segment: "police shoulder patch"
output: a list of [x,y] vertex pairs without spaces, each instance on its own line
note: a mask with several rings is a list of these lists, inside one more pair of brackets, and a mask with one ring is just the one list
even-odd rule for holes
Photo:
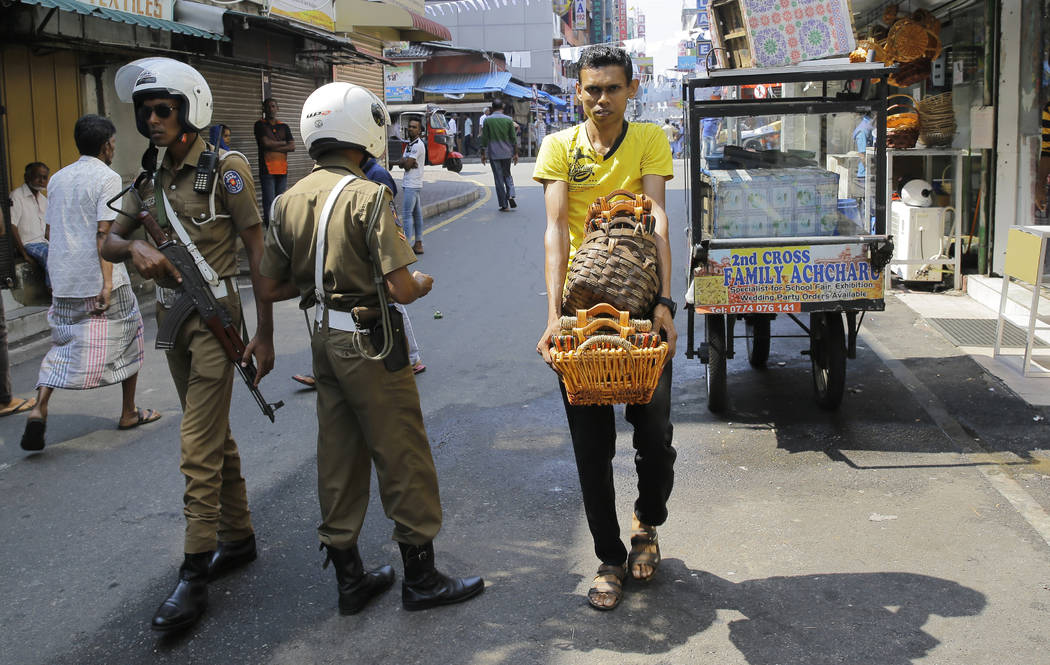
[[398,227],[400,228],[404,227],[397,213],[396,207],[393,201],[390,201],[389,204],[390,211],[393,216]]
[[223,178],[224,185],[229,194],[238,194],[244,189],[244,182],[242,176],[235,170],[231,170],[224,171]]

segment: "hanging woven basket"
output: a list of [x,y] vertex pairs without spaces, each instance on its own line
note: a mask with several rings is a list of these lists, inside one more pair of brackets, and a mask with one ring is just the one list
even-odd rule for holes
[[568,271],[563,293],[562,312],[569,314],[605,302],[620,310],[627,310],[633,317],[644,318],[649,316],[660,287],[656,245],[653,238],[655,222],[652,213],[652,201],[643,195],[620,190],[597,200],[591,205],[585,228],[587,234],[573,258]]

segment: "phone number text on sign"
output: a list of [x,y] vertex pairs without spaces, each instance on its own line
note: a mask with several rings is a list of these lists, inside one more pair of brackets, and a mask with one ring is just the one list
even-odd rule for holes
[[877,300],[883,298],[883,276],[871,268],[865,246],[861,244],[844,244],[765,248],[714,249],[709,252],[706,263],[698,267],[694,276],[694,302],[697,309],[721,313],[770,313],[803,311],[802,305],[838,302]]

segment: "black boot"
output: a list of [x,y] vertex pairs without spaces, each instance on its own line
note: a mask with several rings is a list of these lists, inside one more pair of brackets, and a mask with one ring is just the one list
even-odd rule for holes
[[153,630],[165,632],[183,629],[195,623],[203,613],[207,604],[208,564],[213,555],[212,551],[186,555],[179,572],[179,580],[171,594],[160,606],[153,617],[151,624]]
[[339,592],[339,609],[341,615],[351,615],[360,612],[371,599],[388,589],[394,581],[395,574],[392,566],[386,565],[365,573],[356,542],[351,548],[339,549],[322,544],[322,548],[327,548],[327,556],[324,566],[327,567],[329,560],[333,563],[337,579]]
[[257,558],[256,540],[254,534],[247,538],[235,541],[225,542],[219,542],[218,547],[210,561],[208,569],[209,579],[213,580],[253,561]]
[[404,564],[405,576],[402,587],[403,608],[409,611],[423,610],[438,606],[461,602],[480,594],[484,589],[484,580],[480,577],[453,578],[445,575],[435,568],[433,542],[424,545],[416,546],[399,543]]

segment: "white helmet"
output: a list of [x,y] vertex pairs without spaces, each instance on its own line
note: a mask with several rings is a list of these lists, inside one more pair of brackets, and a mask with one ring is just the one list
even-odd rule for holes
[[901,193],[901,199],[906,205],[916,207],[931,207],[933,204],[932,193],[933,187],[929,182],[918,179],[913,179],[905,184],[902,188]]
[[320,154],[332,149],[359,148],[374,158],[381,155],[385,147],[389,115],[384,105],[374,93],[362,87],[345,82],[333,82],[318,88],[307,98],[302,110],[300,130],[311,157],[317,159]]
[[[137,60],[120,68],[115,77],[116,92],[121,100],[139,106],[143,100],[153,96],[171,97],[180,99],[179,119],[185,132],[199,132],[210,124],[212,113],[212,94],[205,78],[193,67],[173,59],[161,57],[151,57]],[[144,136],[149,137],[148,125],[136,117],[138,131]]]

